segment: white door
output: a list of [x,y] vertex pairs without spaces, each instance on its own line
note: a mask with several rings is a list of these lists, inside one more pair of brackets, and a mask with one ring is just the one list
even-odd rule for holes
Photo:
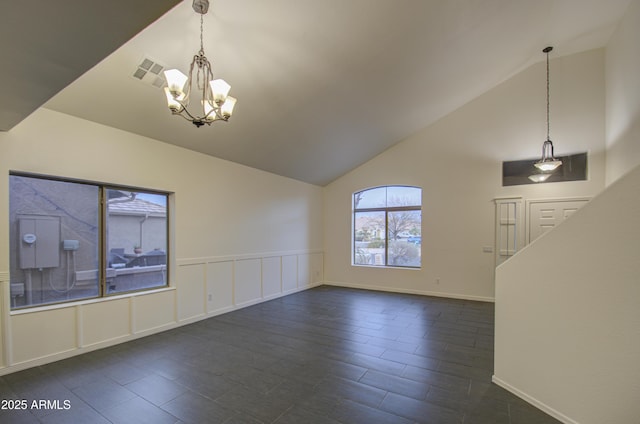
[[537,201],[530,201],[528,211],[528,244],[538,237],[556,226],[570,216],[582,206],[587,203],[588,199],[573,199],[569,200]]
[[500,264],[515,254],[524,245],[523,210],[521,197],[515,198],[504,198],[494,199],[496,206],[496,210],[495,261],[496,266]]

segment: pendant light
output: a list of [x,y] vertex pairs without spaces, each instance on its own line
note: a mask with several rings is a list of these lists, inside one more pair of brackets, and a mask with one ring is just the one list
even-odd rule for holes
[[554,157],[554,150],[553,143],[550,139],[550,119],[549,72],[549,53],[552,51],[553,47],[546,47],[543,51],[546,55],[546,94],[547,98],[546,109],[547,138],[542,147],[542,156],[540,160],[533,165],[543,173],[539,174],[529,175],[529,179],[535,182],[542,182],[549,178],[550,173],[562,165],[562,161]]

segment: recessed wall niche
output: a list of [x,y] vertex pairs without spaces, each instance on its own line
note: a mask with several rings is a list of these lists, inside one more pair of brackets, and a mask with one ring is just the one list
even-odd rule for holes
[[545,181],[537,182],[532,181],[529,176],[542,173],[534,165],[540,158],[514,161],[506,161],[502,163],[502,186],[508,186],[528,184],[542,184],[556,182],[578,181],[587,179],[587,152],[563,156],[556,156],[556,159],[562,160],[562,165],[558,168],[550,173],[551,175]]

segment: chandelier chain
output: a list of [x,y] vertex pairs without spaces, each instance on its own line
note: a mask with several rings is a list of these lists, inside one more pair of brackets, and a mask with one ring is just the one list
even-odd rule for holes
[[200,54],[201,52],[204,56],[203,41],[203,14],[201,14],[200,17]]

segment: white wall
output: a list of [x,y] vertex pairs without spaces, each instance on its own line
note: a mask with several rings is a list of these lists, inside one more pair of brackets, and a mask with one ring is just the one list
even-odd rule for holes
[[[148,293],[14,312],[9,312],[9,233],[7,224],[0,226],[0,254],[0,327],[2,331],[0,350],[0,374],[6,373],[166,329],[310,287],[323,280],[322,188],[271,174],[44,109],[40,109],[9,132],[0,133],[0,199],[8,205],[9,170],[29,172],[175,192],[171,202],[172,234],[170,272],[171,288]],[[8,208],[0,208],[0,222],[8,222]],[[185,125],[185,134],[195,129]]]
[[594,424],[625,424],[638,422],[640,415],[640,308],[640,224],[640,166],[621,178],[555,229],[545,234],[496,269],[495,381],[567,423]]
[[[640,214],[640,114],[640,59],[640,1],[634,0],[606,48],[606,175],[607,189],[564,223],[535,242],[498,268],[496,274],[496,332],[494,381],[549,412],[566,423],[600,423],[623,424],[637,422],[640,415],[640,360],[640,279],[640,226],[637,221]],[[540,278],[537,273],[546,267],[554,271],[552,277]]]
[[[539,157],[546,134],[546,73],[543,52],[539,63],[529,68],[327,186],[325,192],[325,280],[331,284],[486,300],[494,298],[494,254],[483,252],[483,246],[494,246],[494,198],[518,195],[531,199],[592,196],[604,187],[604,159],[605,137],[604,106],[604,52],[600,49],[551,60],[551,137],[554,141],[557,155],[589,151],[589,181],[501,187],[501,161]],[[413,185],[423,187],[422,270],[411,270],[356,267],[351,265],[351,211],[352,193],[370,187],[390,184]]]
[[606,104],[607,130],[607,184],[611,183],[640,163],[640,49],[637,44],[640,39],[640,0],[633,0],[617,30],[608,44],[606,50],[606,84],[607,100]]

